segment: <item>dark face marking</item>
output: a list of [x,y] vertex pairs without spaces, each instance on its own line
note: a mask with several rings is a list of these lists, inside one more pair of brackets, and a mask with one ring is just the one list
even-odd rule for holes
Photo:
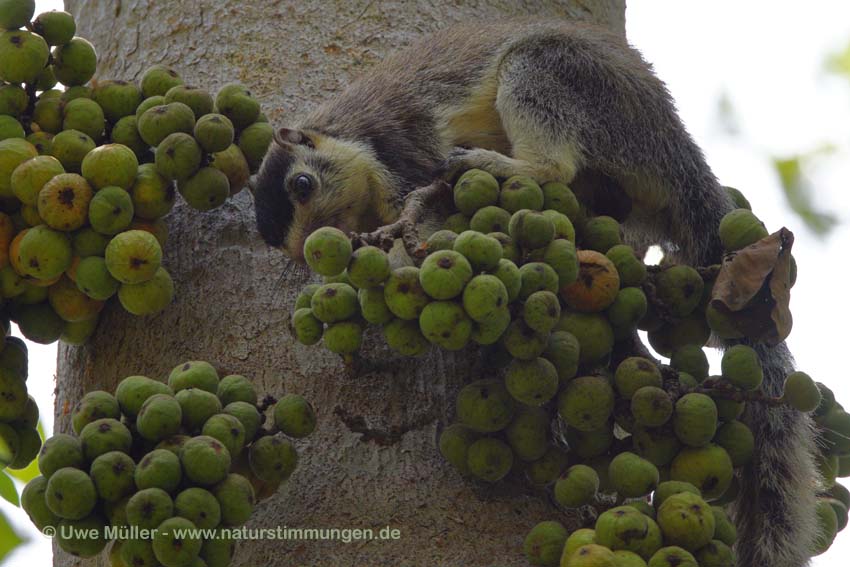
[[255,212],[258,230],[262,238],[269,246],[278,247],[283,246],[293,215],[293,204],[285,187],[285,180],[293,161],[292,155],[283,147],[276,145],[272,145],[264,160],[257,177],[254,189]]

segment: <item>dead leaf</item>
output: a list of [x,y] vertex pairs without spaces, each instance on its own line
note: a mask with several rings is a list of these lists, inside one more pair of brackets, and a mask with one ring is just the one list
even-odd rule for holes
[[745,248],[725,257],[712,291],[711,305],[732,319],[737,329],[751,339],[775,346],[789,335],[792,327],[792,316],[789,308],[790,296],[790,268],[791,250],[794,240],[793,232],[783,228]]

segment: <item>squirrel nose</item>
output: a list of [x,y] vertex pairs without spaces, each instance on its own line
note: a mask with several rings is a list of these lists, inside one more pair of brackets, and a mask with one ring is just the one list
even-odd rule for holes
[[284,247],[284,251],[291,259],[300,263],[304,263],[305,261],[303,250],[305,237],[297,239],[288,239]]

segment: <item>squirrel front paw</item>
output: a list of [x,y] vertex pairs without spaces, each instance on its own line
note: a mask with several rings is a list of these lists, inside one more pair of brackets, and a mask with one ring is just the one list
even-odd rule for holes
[[452,183],[460,172],[477,167],[479,166],[471,164],[475,161],[472,157],[477,150],[463,147],[456,147],[450,150],[436,171],[436,177],[450,183]]
[[[455,147],[447,155],[437,172],[438,177],[452,184],[460,172],[472,169],[482,169],[497,177],[510,177],[516,175],[525,175],[541,181],[566,181],[564,173],[554,168],[549,164],[540,164],[510,157],[495,151],[478,148]],[[568,180],[572,179],[573,174],[570,174]]]

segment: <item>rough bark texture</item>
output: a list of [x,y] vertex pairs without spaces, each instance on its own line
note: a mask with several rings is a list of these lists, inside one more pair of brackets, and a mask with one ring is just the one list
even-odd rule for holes
[[[525,565],[520,549],[523,535],[535,522],[559,516],[545,498],[516,486],[484,487],[462,480],[439,455],[435,446],[439,428],[452,418],[454,397],[461,385],[481,372],[475,356],[433,353],[421,361],[397,360],[371,336],[367,356],[387,362],[383,370],[350,375],[338,358],[318,349],[294,345],[288,323],[295,296],[308,279],[304,270],[286,270],[288,263],[280,252],[266,248],[256,233],[251,197],[246,190],[219,209],[202,215],[179,204],[167,219],[171,233],[164,260],[176,283],[176,301],[162,315],[144,319],[128,316],[115,306],[104,314],[100,328],[88,346],[59,348],[56,430],[69,429],[68,411],[85,390],[110,389],[128,373],[163,377],[175,365],[188,359],[212,360],[223,373],[241,373],[254,379],[259,390],[277,396],[289,391],[307,395],[319,411],[319,427],[313,436],[298,445],[302,460],[295,474],[277,495],[258,506],[250,527],[376,528],[388,525],[401,530],[401,540],[345,543],[334,541],[266,541],[241,543],[234,565],[444,565],[487,566]],[[259,97],[272,123],[283,125],[291,114],[303,113],[344,87],[350,78],[419,35],[455,22],[533,13],[593,20],[624,33],[624,1],[491,0],[469,1],[446,0],[344,1],[194,0],[180,1],[128,0],[68,0],[67,7],[78,19],[78,34],[94,42],[100,57],[98,78],[135,79],[149,64],[166,63],[177,69],[189,83],[215,90],[226,82],[241,81]],[[58,552],[55,565],[94,565]]]

